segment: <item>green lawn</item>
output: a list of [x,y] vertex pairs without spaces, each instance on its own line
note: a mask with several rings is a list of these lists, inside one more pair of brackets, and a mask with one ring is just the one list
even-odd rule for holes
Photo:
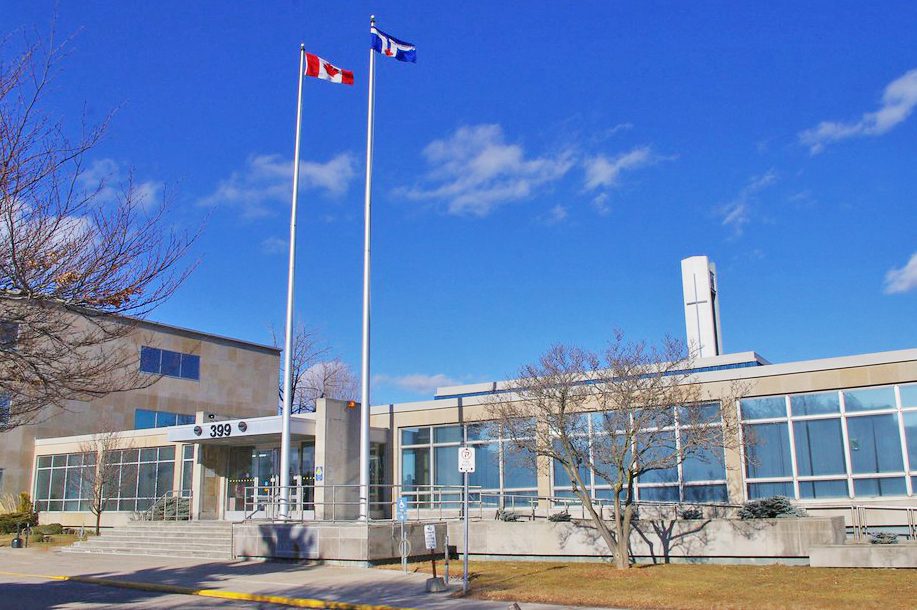
[[[483,599],[595,606],[672,609],[744,608],[767,609],[792,608],[881,608],[885,610],[917,608],[917,570],[820,568],[784,566],[687,565],[683,564],[647,565],[619,571],[609,565],[591,563],[519,562],[470,562],[472,596]],[[429,562],[410,564],[412,571],[430,572]],[[461,561],[452,561],[449,575],[461,574]],[[387,569],[400,569],[400,565],[390,565]],[[438,573],[442,574],[442,564],[438,561]]]

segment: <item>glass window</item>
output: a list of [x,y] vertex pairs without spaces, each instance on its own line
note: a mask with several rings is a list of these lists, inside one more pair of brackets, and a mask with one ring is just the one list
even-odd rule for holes
[[784,396],[775,396],[771,397],[748,399],[742,399],[740,402],[740,409],[742,418],[746,420],[771,418],[786,417],[786,408]]
[[792,482],[772,482],[768,483],[752,483],[748,485],[748,495],[749,499],[755,499],[776,496],[794,497],[794,490]]
[[899,388],[901,399],[902,407],[906,408],[909,407],[917,407],[917,384],[910,384],[908,385],[901,385]]
[[839,419],[827,419],[823,420],[794,421],[794,432],[797,461],[798,475],[803,476],[829,475],[836,474],[846,474],[841,423]]
[[799,484],[800,498],[805,499],[834,498],[848,497],[848,489],[846,480],[821,480],[819,481],[801,481]]
[[200,372],[200,356],[188,354],[181,354],[180,376],[185,379],[195,380],[199,380]]
[[679,490],[677,486],[657,487],[652,487],[638,486],[639,490],[639,501],[674,502],[679,502]]
[[177,414],[176,421],[176,425],[184,425],[191,424],[195,423],[195,415]]
[[11,403],[9,395],[4,394],[0,394],[0,430],[2,430],[5,425],[9,423],[11,415]]
[[[435,471],[434,485],[462,485],[462,477],[458,470],[458,455],[459,447],[456,446],[434,447]],[[476,457],[476,462],[481,456],[478,450]]]
[[15,322],[5,321],[0,321],[0,349],[4,349],[8,350],[16,348],[18,340],[19,324]]
[[854,479],[854,494],[856,497],[879,496],[902,496],[906,495],[906,487],[904,477],[895,477],[891,478]]
[[174,461],[175,457],[175,446],[164,446],[158,448],[158,457],[159,461]]
[[908,451],[910,467],[912,471],[917,471],[917,411],[912,411],[903,413],[903,418],[905,429],[905,434]]
[[744,426],[745,450],[747,465],[747,473],[750,478],[758,478],[792,476],[792,465],[790,453],[788,428],[786,423],[749,424]]
[[668,431],[637,435],[637,445],[639,454],[637,458],[638,466],[641,470],[645,468],[654,468],[639,475],[639,483],[663,483],[678,482],[678,474],[675,435],[675,431]]
[[497,431],[493,422],[480,422],[480,423],[467,424],[467,435],[468,441],[485,441],[497,438]]
[[709,404],[686,406],[679,407],[679,423],[683,426],[687,425],[717,423],[721,423],[720,408],[719,404],[713,403]]
[[640,429],[646,429],[667,428],[675,425],[675,415],[674,408],[667,407],[665,408],[653,408],[639,409],[634,411],[634,426]]
[[626,411],[620,410],[610,410],[608,411],[596,412],[592,414],[592,425],[594,433],[598,433],[610,431],[617,432],[621,432],[630,428],[630,416]]
[[724,503],[728,502],[728,493],[726,484],[719,484],[717,485],[689,485],[685,486],[683,492],[685,502],[691,502],[720,503]]
[[165,412],[157,412],[156,421],[156,427],[168,427],[176,425],[177,421],[177,417],[175,413]]
[[180,353],[167,350],[162,350],[161,367],[161,374],[168,376],[179,377],[181,368],[181,355]]
[[[142,463],[139,465],[138,474],[139,479],[137,496],[142,497],[156,497],[156,485],[157,465],[154,461],[153,463]],[[132,494],[123,494],[126,495],[134,495]]]
[[407,492],[412,490],[415,486],[431,484],[430,467],[430,452],[429,448],[402,449],[402,484]]
[[155,497],[161,497],[166,493],[173,490],[174,484],[174,462],[160,462],[156,465],[158,466],[156,473],[156,492]]
[[401,428],[401,444],[405,445],[430,444],[430,427],[418,427],[416,428]]
[[439,443],[445,443],[462,442],[462,428],[459,424],[454,426],[442,426],[433,428],[434,436],[434,442]]
[[726,478],[724,449],[721,442],[716,447],[710,446],[700,448],[684,456],[682,464],[682,475],[684,481],[698,481],[721,480]]
[[895,400],[893,388],[889,387],[883,387],[844,391],[845,406],[847,411],[849,412],[895,408]]
[[537,476],[535,466],[531,458],[523,454],[511,451],[504,451],[504,487],[512,489],[515,488],[533,488],[537,487]]
[[153,374],[160,374],[161,349],[144,346],[141,347],[140,362],[140,371]]
[[792,416],[798,416],[815,415],[836,413],[840,413],[840,402],[838,392],[827,392],[823,393],[795,395],[790,397],[791,409]]
[[156,415],[155,411],[143,409],[135,409],[135,416],[134,429],[148,429],[155,428],[156,424]]
[[[484,489],[500,489],[499,466],[499,443],[494,442],[490,443],[473,445],[476,449],[475,462],[475,472],[469,475],[469,485],[478,486]],[[457,448],[451,447],[456,459],[455,468],[457,471]]]
[[895,472],[903,470],[903,463],[897,417],[896,413],[872,416],[848,418],[847,422],[852,472],[865,474],[872,473]]

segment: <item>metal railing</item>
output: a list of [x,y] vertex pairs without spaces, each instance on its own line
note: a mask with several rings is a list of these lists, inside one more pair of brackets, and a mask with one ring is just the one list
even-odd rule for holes
[[191,508],[192,493],[191,490],[170,490],[161,496],[147,509],[140,513],[140,520],[151,521],[188,521],[192,519]]
[[[849,520],[848,529],[852,531],[853,540],[857,542],[865,542],[874,531],[887,531],[893,529],[905,529],[905,540],[917,540],[917,506],[884,505],[872,504],[839,504],[837,505],[820,505],[805,507],[809,512],[834,511],[849,514]],[[894,513],[898,517],[903,512],[904,523],[879,523],[876,512]]]

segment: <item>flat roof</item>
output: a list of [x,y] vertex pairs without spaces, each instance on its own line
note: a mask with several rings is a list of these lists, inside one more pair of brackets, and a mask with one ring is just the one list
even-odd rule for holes
[[142,326],[151,327],[158,330],[164,330],[176,334],[188,336],[196,338],[203,338],[212,341],[226,343],[258,351],[268,352],[274,354],[280,354],[282,350],[280,347],[273,346],[206,332],[146,319],[132,318],[128,317],[127,319],[132,320]]

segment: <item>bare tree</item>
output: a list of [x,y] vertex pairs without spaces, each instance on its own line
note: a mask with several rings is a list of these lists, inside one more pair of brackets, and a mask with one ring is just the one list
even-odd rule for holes
[[173,294],[194,266],[179,265],[197,234],[178,234],[171,227],[165,198],[157,204],[132,177],[116,185],[86,169],[88,156],[106,131],[108,120],[90,128],[83,120],[81,134],[73,138],[43,108],[63,47],[35,42],[26,44],[24,51],[0,62],[0,338],[0,396],[6,396],[10,407],[0,423],[1,430],[32,422],[73,400],[83,401],[148,385],[157,379],[138,374],[138,350],[124,348],[122,338],[135,331],[136,321]]
[[103,422],[99,432],[92,435],[90,439],[81,443],[78,449],[84,458],[81,470],[81,498],[89,500],[89,510],[96,517],[95,534],[99,536],[101,518],[110,500],[118,497],[118,489],[121,464],[117,456],[120,451],[131,448],[131,443],[119,436],[111,422]]
[[[343,400],[351,400],[356,398],[358,391],[358,380],[348,365],[332,355],[331,350],[320,337],[317,331],[304,325],[297,325],[293,335],[291,366],[292,374],[292,413],[314,412],[317,398],[333,398]],[[281,371],[279,385],[279,399],[283,401],[283,371]],[[279,344],[277,333],[272,329],[273,340],[275,345]]]
[[[577,500],[583,505],[598,533],[607,545],[616,567],[625,568],[630,564],[629,543],[636,504],[635,485],[639,477],[678,482],[677,468],[686,458],[721,459],[727,445],[739,437],[726,428],[734,426],[728,416],[724,424],[715,403],[729,404],[737,394],[735,386],[716,398],[706,395],[692,374],[693,360],[678,341],[666,339],[659,348],[626,341],[618,332],[602,354],[560,345],[551,348],[534,363],[521,368],[518,378],[508,384],[508,393],[495,395],[488,406],[490,415],[508,440],[510,450],[536,464],[558,464],[567,475]],[[609,525],[592,495],[589,479],[590,469],[598,481],[610,487],[613,508]]]

